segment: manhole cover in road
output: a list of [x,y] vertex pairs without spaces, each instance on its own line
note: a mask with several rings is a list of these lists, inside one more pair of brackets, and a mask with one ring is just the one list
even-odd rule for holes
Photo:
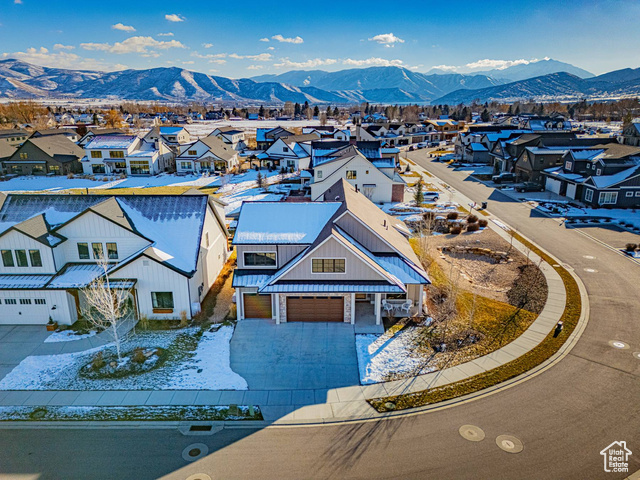
[[515,437],[510,435],[501,435],[496,438],[496,443],[498,447],[507,452],[515,454],[523,451],[524,447],[522,441]]
[[595,269],[589,268],[585,268],[584,271],[586,272],[593,273],[597,273],[597,270]]
[[610,346],[611,346],[618,349],[628,349],[630,348],[629,345],[621,341],[616,340],[612,340],[608,342]]
[[187,461],[194,461],[200,459],[208,454],[208,449],[207,445],[200,443],[195,443],[188,446],[183,450],[182,455],[183,459]]
[[459,428],[459,432],[461,436],[467,440],[471,441],[476,442],[482,441],[485,437],[484,431],[480,428],[476,426],[472,425],[464,425]]
[[591,260],[595,259],[597,257],[590,255],[584,255],[583,258]]
[[202,473],[199,473],[188,476],[185,480],[212,480],[212,477],[206,474]]

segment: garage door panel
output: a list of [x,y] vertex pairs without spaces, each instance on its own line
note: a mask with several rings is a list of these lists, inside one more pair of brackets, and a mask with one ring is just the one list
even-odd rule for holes
[[287,321],[328,322],[342,322],[344,318],[344,301],[343,297],[287,297]]
[[244,310],[244,318],[272,318],[272,314],[271,295],[267,295],[249,294],[245,293],[243,298]]

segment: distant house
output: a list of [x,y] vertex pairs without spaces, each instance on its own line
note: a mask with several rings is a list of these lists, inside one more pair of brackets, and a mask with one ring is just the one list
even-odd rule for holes
[[83,288],[106,274],[96,261],[102,257],[110,263],[107,274],[111,287],[129,290],[133,315],[162,320],[178,319],[183,315],[189,318],[199,312],[202,301],[221,270],[229,255],[223,208],[214,198],[206,195],[48,195],[0,195],[0,300],[1,305],[0,324],[46,324],[50,318],[63,325],[74,324],[85,302]]
[[324,193],[339,180],[343,179],[358,191],[362,192],[368,199],[375,203],[400,202],[404,200],[404,192],[406,184],[396,170],[396,163],[393,158],[369,160],[354,146],[349,146],[339,151],[338,156],[328,155],[317,158],[313,171],[314,177],[310,184],[312,200],[329,200]]
[[134,135],[96,135],[85,146],[86,155],[82,160],[84,174],[110,174],[125,173],[129,175],[153,175],[173,169],[175,156],[172,150],[161,141],[149,142]]
[[75,143],[80,139],[80,137],[75,130],[64,128],[66,129],[55,129],[37,130],[32,133],[29,138],[37,138],[49,136],[54,136],[61,135],[65,137],[69,140]]
[[622,143],[626,145],[635,146],[640,146],[640,123],[632,123],[625,127],[622,133]]
[[383,315],[400,316],[422,315],[424,303],[424,286],[430,283],[398,220],[383,212],[344,180],[338,179],[328,190],[328,200],[323,202],[243,202],[233,242],[237,253],[237,266],[233,278],[233,286],[236,290],[239,321],[249,318],[274,319],[276,323],[307,321],[381,324]]
[[279,138],[285,136],[292,136],[296,134],[287,130],[281,127],[276,127],[274,128],[257,128],[256,133],[256,138],[257,148],[260,150],[266,150]]
[[180,152],[182,146],[191,142],[191,137],[188,131],[182,126],[171,127],[165,126],[155,126],[145,135],[144,140],[152,143],[158,140],[162,140],[165,144],[171,148],[176,155]]
[[566,152],[561,166],[547,169],[543,173],[546,178],[545,186],[547,190],[580,201],[589,206],[593,206],[613,208],[640,208],[640,148],[616,143],[610,143],[582,149],[572,149]]
[[213,130],[209,136],[217,137],[234,150],[239,151],[246,149],[245,138],[245,132],[241,130],[231,127],[220,127]]
[[262,165],[266,165],[295,171],[304,170],[310,167],[311,155],[311,142],[319,138],[317,134],[311,134],[280,137],[262,154],[257,156]]
[[7,144],[13,146],[19,145],[25,141],[29,136],[29,133],[22,129],[2,129],[0,132],[0,143]]
[[235,169],[238,164],[238,152],[218,137],[210,136],[202,138],[192,144],[182,146],[179,154],[176,158],[176,169],[177,173],[229,172]]
[[10,158],[16,151],[17,147],[11,145],[7,143],[0,141],[0,172],[4,171],[3,163]]
[[314,133],[324,140],[330,140],[349,141],[351,137],[352,133],[350,129],[346,128],[342,129],[337,128],[333,126],[317,126],[313,127],[302,127],[302,134],[310,134]]
[[6,173],[21,175],[43,175],[47,174],[64,175],[71,173],[78,173],[82,171],[80,160],[84,155],[83,150],[64,136],[58,135],[44,136],[28,139],[3,163]]

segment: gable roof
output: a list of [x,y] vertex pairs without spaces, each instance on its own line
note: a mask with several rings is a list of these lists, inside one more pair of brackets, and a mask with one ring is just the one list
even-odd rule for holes
[[237,152],[231,148],[219,138],[214,136],[208,136],[203,138],[199,139],[199,141],[206,145],[211,152],[216,156],[221,159],[226,160],[230,160]]
[[51,136],[33,137],[28,139],[18,148],[14,154],[14,158],[26,145],[31,144],[35,146],[45,154],[51,158],[62,157],[68,157],[78,159],[84,157],[84,151],[78,146],[64,136],[53,135]]
[[96,135],[91,138],[86,145],[85,148],[90,149],[128,149],[132,144],[138,140],[138,136],[134,135],[111,134],[109,135]]

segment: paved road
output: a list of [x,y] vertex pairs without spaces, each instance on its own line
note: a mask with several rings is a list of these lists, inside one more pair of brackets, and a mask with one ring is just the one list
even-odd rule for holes
[[[489,210],[571,266],[582,279],[590,296],[591,319],[579,343],[561,363],[528,381],[485,398],[427,414],[373,423],[307,428],[269,428],[261,430],[224,430],[212,436],[184,436],[172,430],[7,430],[0,432],[0,473],[21,475],[38,474],[39,479],[159,478],[182,479],[202,471],[213,478],[292,479],[314,478],[519,479],[623,479],[625,474],[604,473],[600,451],[615,440],[625,440],[632,451],[630,472],[640,469],[640,361],[632,352],[640,352],[639,303],[640,267],[579,233],[559,226],[556,220],[536,216],[530,208],[425,158],[424,150],[412,153],[410,157],[477,202],[489,200]],[[524,450],[518,454],[506,453],[495,445],[497,435],[510,434],[524,442]],[[209,455],[193,463],[186,463],[180,454],[187,445],[200,442],[208,445]],[[457,431],[465,423],[482,427],[487,437],[481,442],[468,442]],[[609,346],[610,339],[626,342],[631,347],[623,351]]]

